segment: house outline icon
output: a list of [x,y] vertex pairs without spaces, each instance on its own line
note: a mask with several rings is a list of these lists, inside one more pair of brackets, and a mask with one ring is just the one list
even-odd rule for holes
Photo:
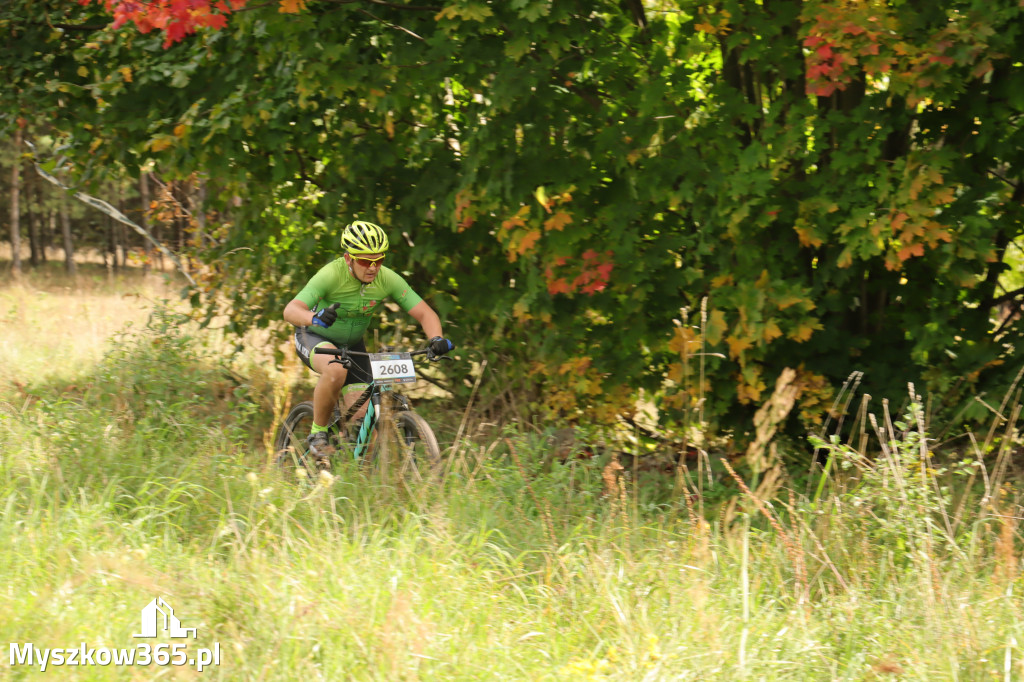
[[[183,628],[178,618],[174,615],[173,608],[162,598],[158,597],[154,599],[141,610],[141,633],[133,634],[133,638],[143,638],[156,637],[159,631],[165,632],[172,638],[186,638],[190,632],[193,639],[197,637],[197,628]],[[159,625],[161,615],[163,618],[162,629]]]

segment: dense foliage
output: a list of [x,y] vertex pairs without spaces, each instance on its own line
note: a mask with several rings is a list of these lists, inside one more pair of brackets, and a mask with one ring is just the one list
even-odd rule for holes
[[934,396],[933,406],[970,419],[986,408],[974,396],[1006,390],[1021,362],[1013,356],[1021,291],[1004,289],[1022,223],[1024,7],[1017,0],[916,2],[764,0],[760,2],[476,0],[389,2],[292,1],[256,6],[186,0],[142,4],[16,0],[0,13],[0,67],[10,87],[1,94],[8,122],[42,120],[63,137],[85,180],[154,161],[166,172],[205,177],[214,227],[197,248],[210,269],[204,287],[228,296],[237,328],[273,321],[306,277],[335,253],[339,227],[355,216],[380,221],[396,236],[395,262],[446,316],[457,343],[503,358],[493,390],[545,387],[544,407],[571,417],[605,417],[630,408],[639,388],[656,396],[666,421],[689,419],[695,413],[749,427],[749,414],[769,393],[782,368],[793,367],[804,418],[812,422],[831,402],[832,388],[860,369],[867,393],[899,399],[909,379]]

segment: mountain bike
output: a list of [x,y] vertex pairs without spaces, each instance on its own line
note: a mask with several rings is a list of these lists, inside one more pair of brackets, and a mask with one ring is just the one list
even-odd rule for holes
[[[351,355],[368,355],[372,372],[372,380],[354,403],[342,415],[340,407],[336,406],[328,428],[328,438],[336,453],[332,458],[317,460],[309,451],[308,439],[313,421],[313,405],[311,401],[301,402],[292,408],[277,432],[275,440],[276,464],[287,474],[293,473],[300,481],[317,482],[321,471],[330,471],[334,464],[346,457],[356,461],[382,467],[394,462],[399,464],[401,475],[415,479],[435,478],[442,474],[442,457],[439,444],[431,427],[424,418],[412,410],[408,400],[395,387],[417,381],[414,357],[427,355],[433,359],[427,349],[404,352],[363,353],[342,348],[318,348],[314,352],[335,356],[331,363],[338,362],[351,368]],[[358,423],[350,424],[351,418],[366,404],[366,413]]]

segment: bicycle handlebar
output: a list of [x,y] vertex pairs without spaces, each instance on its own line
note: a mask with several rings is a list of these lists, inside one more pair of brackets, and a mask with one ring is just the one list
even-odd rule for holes
[[[371,355],[371,353],[359,351],[354,351],[344,348],[321,348],[323,347],[314,349],[314,353],[319,354],[332,355],[336,357],[344,357],[348,355]],[[422,349],[409,352],[410,356],[426,355],[430,352],[429,349]]]

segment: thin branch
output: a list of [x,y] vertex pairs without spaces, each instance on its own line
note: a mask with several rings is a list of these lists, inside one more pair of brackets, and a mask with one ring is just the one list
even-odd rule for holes
[[63,23],[57,23],[49,24],[46,26],[67,31],[76,31],[91,32],[106,29],[110,24],[97,25],[85,24],[78,25]]
[[43,169],[35,160],[35,146],[26,139],[25,144],[33,151],[33,164],[38,174],[51,183],[69,192],[73,192],[73,196],[83,202],[110,216],[114,219],[132,228],[150,242],[174,263],[191,285],[196,286],[196,282],[185,269],[178,257],[152,236],[149,232],[126,217],[118,210],[105,201],[96,198],[79,191],[75,191],[63,184],[60,180]]
[[992,299],[990,305],[994,306],[1014,299],[1024,294],[1024,287],[1020,287],[1020,288],[1010,291]]
[[1015,182],[1005,177],[997,171],[991,169],[987,171],[990,174],[1016,190],[1020,189],[1021,185],[1017,182]]
[[378,17],[364,8],[358,8],[358,11],[369,16],[375,20],[380,22],[391,28],[393,28],[404,32],[413,37],[422,41],[425,39],[408,29],[392,23]]

